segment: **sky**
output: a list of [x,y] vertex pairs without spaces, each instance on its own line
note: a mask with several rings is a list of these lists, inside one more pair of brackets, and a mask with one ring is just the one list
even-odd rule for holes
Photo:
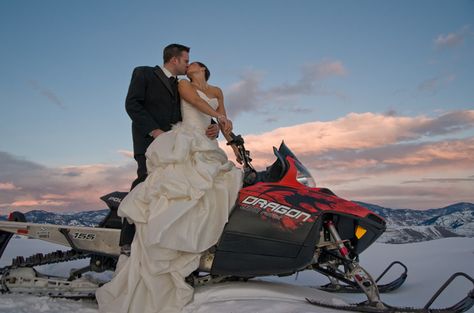
[[256,167],[262,169],[273,162],[272,148],[283,140],[312,172],[318,186],[329,188],[341,197],[396,208],[429,209],[464,201],[474,201],[474,1],[363,1],[247,1],[83,1],[0,1],[0,215],[13,210],[28,211],[34,209],[64,212],[101,209],[100,196],[116,190],[127,191],[135,176],[136,164],[132,157],[131,122],[125,111],[124,103],[133,67],[162,65],[162,49],[171,42],[191,46],[190,59],[205,63],[211,71],[210,83],[222,87],[229,118],[234,122],[234,131],[243,135]]

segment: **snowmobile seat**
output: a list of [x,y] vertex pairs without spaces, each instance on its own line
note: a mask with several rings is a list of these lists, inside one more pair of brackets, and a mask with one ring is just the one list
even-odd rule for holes
[[99,227],[106,228],[121,229],[122,225],[122,219],[117,214],[117,210],[121,202],[129,192],[120,192],[116,191],[103,196],[100,199],[104,201],[107,205],[109,207],[109,211],[105,218],[100,222]]

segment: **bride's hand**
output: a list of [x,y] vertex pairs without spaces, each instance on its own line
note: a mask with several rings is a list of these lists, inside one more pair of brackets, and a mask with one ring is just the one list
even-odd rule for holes
[[223,115],[218,117],[218,122],[220,126],[222,131],[224,134],[228,134],[232,131],[233,125],[232,126],[232,121],[228,119],[227,118],[227,117]]

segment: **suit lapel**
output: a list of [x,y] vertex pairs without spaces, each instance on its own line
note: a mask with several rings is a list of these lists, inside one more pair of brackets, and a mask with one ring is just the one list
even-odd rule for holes
[[162,70],[159,66],[155,66],[154,71],[154,72],[163,83],[172,95],[174,95],[174,93],[171,87],[169,80]]

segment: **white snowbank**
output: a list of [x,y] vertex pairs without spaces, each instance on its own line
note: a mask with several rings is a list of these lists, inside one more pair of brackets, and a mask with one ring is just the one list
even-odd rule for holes
[[[328,283],[327,279],[318,273],[308,271],[287,277],[267,277],[254,281],[219,284],[197,288],[194,301],[187,306],[182,313],[215,313],[230,312],[287,313],[332,312],[336,311],[313,306],[306,302],[305,298],[317,299],[341,304],[364,300],[364,296],[347,294],[331,294],[310,287]],[[426,242],[394,245],[376,243],[361,255],[361,264],[376,277],[392,260],[400,260],[408,266],[408,279],[404,286],[392,293],[382,295],[382,299],[389,304],[401,306],[423,306],[437,289],[452,273],[462,271],[474,277],[474,238],[448,238]],[[62,313],[66,312],[85,313],[97,313],[97,305],[90,301],[78,301],[21,295],[0,295],[0,313],[40,312]],[[28,255],[38,252],[47,252],[56,250],[61,247],[30,239],[13,239],[0,262],[0,267],[8,264],[15,255]],[[458,280],[439,301],[435,302],[435,307],[450,305],[464,296],[472,285],[464,280]],[[88,263],[84,260],[61,266],[55,265],[45,266],[39,270],[56,274],[67,273],[73,267],[77,268]],[[394,274],[386,279],[385,282],[399,274],[402,270],[394,268]],[[474,312],[473,308],[468,312]]]

